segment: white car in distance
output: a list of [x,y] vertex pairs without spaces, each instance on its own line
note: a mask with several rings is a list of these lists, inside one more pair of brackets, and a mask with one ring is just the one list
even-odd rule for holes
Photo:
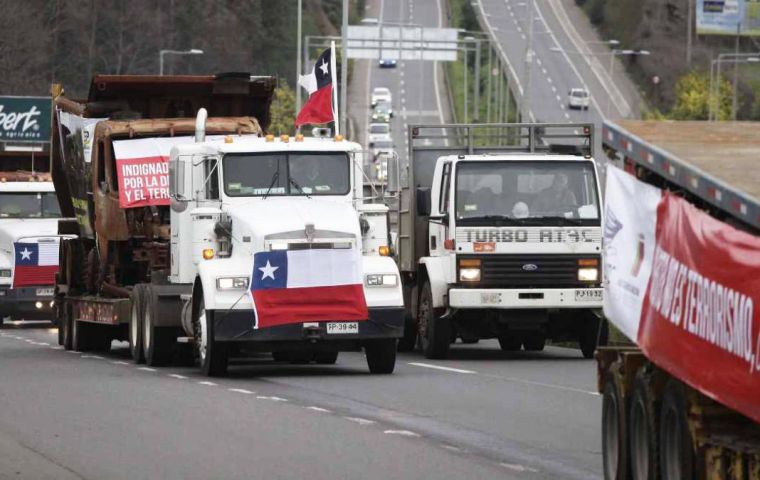
[[392,141],[390,134],[390,124],[386,123],[370,123],[368,127],[368,143],[369,148],[374,148],[376,142],[385,142]]
[[374,107],[379,103],[384,102],[391,104],[392,100],[392,96],[390,90],[385,87],[375,87],[371,93],[371,106]]
[[590,103],[590,96],[588,90],[584,88],[573,88],[569,91],[568,98],[568,107],[572,109],[579,109],[588,110]]

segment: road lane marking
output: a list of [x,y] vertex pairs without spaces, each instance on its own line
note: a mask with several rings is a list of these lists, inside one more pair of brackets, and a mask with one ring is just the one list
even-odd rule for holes
[[181,379],[186,379],[189,377],[177,374],[169,374],[166,376],[172,377],[170,378]]
[[420,435],[414,432],[407,430],[386,430],[382,433],[393,435],[397,435],[409,437],[420,437]]
[[553,82],[552,78],[551,77],[547,77],[547,79],[548,83],[552,84]]
[[556,94],[557,90],[556,86],[553,86],[552,84],[551,90],[552,88],[552,92]]
[[65,348],[62,346],[52,346],[49,348],[56,350],[62,350]]
[[255,398],[262,400],[268,400],[278,402],[288,402],[288,400],[287,399],[275,396],[258,396]]
[[158,370],[148,367],[137,367],[138,370],[150,372],[155,372]]
[[560,101],[561,101],[561,97],[560,95],[556,95],[557,100]]
[[546,68],[544,67],[541,68],[543,74],[546,75],[547,75],[548,72]]
[[81,353],[73,350],[69,350],[67,351],[66,352],[66,353],[73,354],[77,354]]
[[237,393],[248,394],[254,394],[255,392],[244,389],[234,388],[229,388],[228,391]]
[[505,468],[515,471],[520,472],[531,472],[535,473],[539,471],[538,470],[534,468],[523,466],[524,465],[515,464],[503,463],[503,462],[499,464]]
[[38,342],[35,344],[42,346],[49,346],[51,345],[47,342]]
[[[566,119],[570,119],[570,116],[568,112],[565,112],[564,114]],[[576,134],[575,132],[576,136],[578,134],[576,130]]]
[[330,410],[323,408],[315,406],[307,406],[309,407],[304,407],[308,410],[309,410],[322,413],[332,413]]
[[210,386],[216,386],[219,384],[209,381],[199,381],[197,382],[199,385]]
[[124,361],[113,361],[110,363],[114,364],[119,365],[129,365],[129,363]]
[[344,417],[345,419],[353,422],[363,426],[366,425],[371,425],[376,423],[375,421],[362,418],[358,417]]
[[536,62],[539,67],[542,66],[542,62],[540,58],[538,57],[536,57]]
[[97,359],[102,360],[103,358],[103,357],[95,355],[83,355],[79,358],[86,359]]
[[410,362],[407,364],[420,367],[446,371],[457,373],[468,374],[477,374],[476,371],[447,367],[429,364],[417,362]]

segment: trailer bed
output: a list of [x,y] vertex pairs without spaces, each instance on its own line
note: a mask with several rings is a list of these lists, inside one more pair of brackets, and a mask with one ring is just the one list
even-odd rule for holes
[[759,122],[721,122],[620,120],[616,122],[604,122],[603,145],[616,151],[636,164],[642,165],[726,212],[755,227],[760,228],[760,128]]

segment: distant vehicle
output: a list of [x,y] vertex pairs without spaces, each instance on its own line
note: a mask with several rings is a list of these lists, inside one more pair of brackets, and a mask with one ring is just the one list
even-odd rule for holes
[[569,108],[574,109],[579,109],[588,110],[590,103],[590,96],[588,90],[581,88],[574,88],[569,91],[568,98],[568,104]]
[[378,66],[381,68],[395,68],[397,65],[397,60],[393,59],[382,58],[378,60]]
[[375,142],[382,141],[391,141],[390,132],[390,125],[387,123],[370,123],[368,129],[368,141],[370,149],[375,147]]
[[371,118],[373,122],[381,122],[388,123],[393,117],[393,111],[390,104],[386,102],[379,102],[374,108],[372,113]]
[[389,89],[384,87],[377,87],[372,90],[371,96],[371,104],[372,108],[381,102],[386,102],[390,104],[392,101],[392,97],[391,93]]

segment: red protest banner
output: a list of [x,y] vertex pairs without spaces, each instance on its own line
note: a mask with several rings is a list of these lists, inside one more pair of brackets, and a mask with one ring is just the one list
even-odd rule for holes
[[755,420],[760,421],[760,316],[754,306],[760,302],[760,238],[738,230],[706,214],[679,197],[665,192],[657,212],[656,241],[651,276],[643,305],[637,343],[653,362],[705,394]]
[[119,185],[119,202],[121,208],[130,208],[153,205],[169,205],[170,201],[169,194],[169,184],[168,157],[156,156],[156,157],[117,159],[117,170]]

